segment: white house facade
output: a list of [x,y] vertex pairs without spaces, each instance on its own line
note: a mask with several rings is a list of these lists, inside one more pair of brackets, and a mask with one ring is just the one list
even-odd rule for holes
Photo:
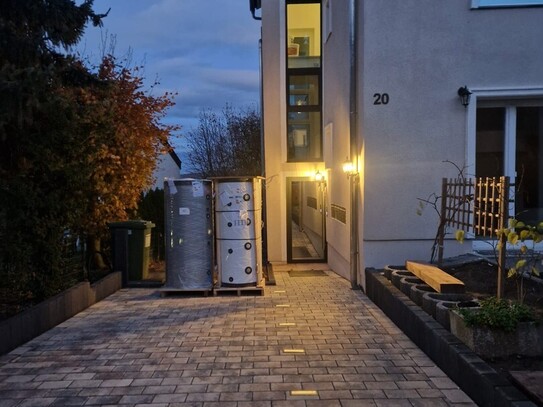
[[170,151],[160,155],[157,161],[157,165],[153,174],[154,182],[152,189],[164,189],[164,179],[167,178],[177,179],[180,178],[181,168],[181,161],[177,154],[172,149]]
[[[439,220],[428,207],[420,217],[417,213],[419,199],[440,193],[442,177],[454,177],[459,173],[453,163],[471,176],[510,176],[516,183],[515,213],[522,213],[529,219],[543,218],[543,1],[529,0],[320,0],[252,0],[251,6],[262,19],[262,105],[265,160],[268,260],[273,263],[326,261],[335,272],[364,287],[364,268],[403,263],[407,259],[428,260]],[[471,243],[462,245],[449,238],[444,252],[448,256],[471,250]],[[470,92],[470,102],[461,104],[461,91]],[[351,170],[344,172],[346,162],[353,164]]]

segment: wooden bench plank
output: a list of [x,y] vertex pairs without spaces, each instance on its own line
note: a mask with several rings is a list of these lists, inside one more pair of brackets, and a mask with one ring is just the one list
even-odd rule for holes
[[436,291],[442,293],[454,294],[459,293],[465,293],[465,286],[462,281],[452,276],[435,266],[424,263],[412,261],[406,261],[406,269],[422,280]]

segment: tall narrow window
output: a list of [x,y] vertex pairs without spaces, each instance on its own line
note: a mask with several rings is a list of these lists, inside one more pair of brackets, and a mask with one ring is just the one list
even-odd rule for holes
[[543,108],[539,107],[517,107],[516,134],[516,151],[515,155],[516,169],[516,209],[518,217],[532,224],[536,224],[543,220]]
[[299,0],[287,0],[287,42],[286,46],[287,58],[287,128],[288,162],[322,161],[321,88],[321,7],[319,2]]
[[477,118],[476,127],[477,131],[476,144],[476,173],[477,177],[497,177],[505,175],[504,171],[505,125],[505,108],[500,107],[494,108],[481,108],[477,109]]

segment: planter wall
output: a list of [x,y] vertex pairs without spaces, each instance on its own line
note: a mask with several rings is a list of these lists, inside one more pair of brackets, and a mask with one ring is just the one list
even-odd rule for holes
[[525,322],[519,323],[516,330],[512,332],[508,332],[497,330],[492,330],[487,327],[473,326],[467,326],[462,316],[456,310],[450,310],[450,322],[451,332],[475,352],[484,358],[496,358],[514,355],[531,356],[543,356],[543,325],[538,324],[531,322]]
[[506,378],[493,369],[456,337],[444,328],[385,278],[384,271],[370,268],[365,271],[366,281],[366,295],[422,350],[467,394],[480,406],[498,407],[505,406],[521,406],[526,407],[535,405]]
[[450,315],[452,309],[460,306],[466,308],[475,308],[480,306],[480,303],[477,301],[453,302],[449,301],[441,301],[436,304],[435,311],[435,319],[445,328],[450,331]]
[[460,302],[464,302],[473,300],[473,297],[467,294],[451,294],[433,293],[429,292],[424,294],[422,300],[422,308],[435,319],[436,315],[436,307],[438,303],[443,302],[449,302],[453,304],[457,304]]
[[39,304],[12,317],[0,322],[0,355],[4,354],[34,338],[73,316],[99,301],[115,292],[121,288],[121,272],[116,272],[110,274],[101,280],[91,285],[87,282],[82,282],[44,301]]
[[405,295],[410,296],[410,294],[412,286],[424,284],[424,282],[417,277],[404,277],[400,279],[400,289]]
[[396,270],[391,272],[390,276],[390,280],[394,286],[396,286],[399,290],[400,288],[400,282],[403,278],[407,277],[416,278],[416,276],[412,273],[406,270]]
[[411,290],[409,294],[409,298],[417,304],[417,305],[422,306],[423,298],[424,294],[425,294],[429,292],[435,293],[436,291],[431,287],[425,284],[418,284],[411,286]]
[[395,271],[407,271],[407,267],[406,269],[405,265],[386,265],[384,268],[384,273],[386,278],[390,280],[391,278],[391,273]]

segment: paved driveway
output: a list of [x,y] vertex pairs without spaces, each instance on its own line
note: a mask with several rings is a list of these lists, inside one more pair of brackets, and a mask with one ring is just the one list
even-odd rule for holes
[[174,406],[433,406],[474,405],[472,401],[421,351],[360,291],[352,291],[348,282],[332,273],[318,277],[291,277],[288,272],[275,272],[277,286],[266,287],[265,296],[235,297],[161,297],[155,289],[124,289],[0,359],[0,406],[77,406],[81,405]]

